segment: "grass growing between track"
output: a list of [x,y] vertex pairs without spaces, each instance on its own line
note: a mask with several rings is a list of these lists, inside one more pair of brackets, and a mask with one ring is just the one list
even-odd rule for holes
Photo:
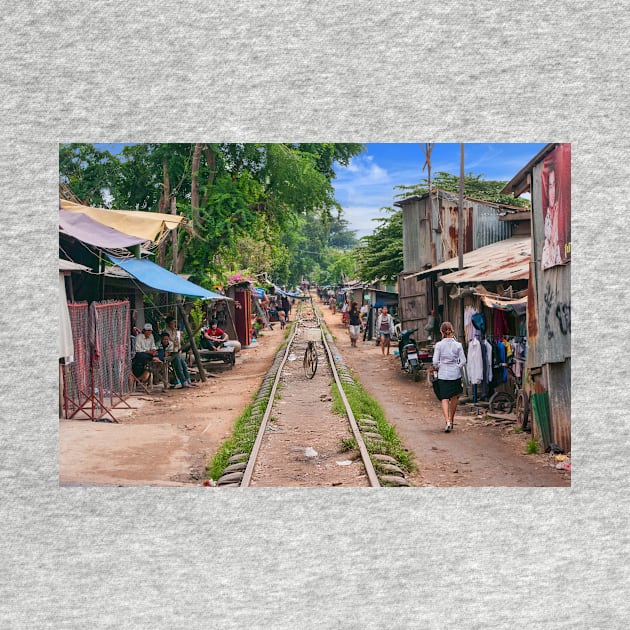
[[[377,422],[377,428],[369,431],[380,433],[384,440],[384,444],[376,444],[369,440],[365,440],[366,446],[369,453],[381,453],[395,458],[399,463],[400,468],[408,472],[414,471],[416,467],[413,461],[413,454],[404,448],[393,426],[386,421],[384,413],[379,404],[353,379],[353,384],[342,383],[342,387],[357,422],[362,418],[370,418]],[[332,407],[333,413],[346,417],[345,408],[337,385],[333,383],[332,390],[333,403]],[[380,468],[378,461],[372,461],[376,469]]]
[[[216,480],[220,478],[224,470],[228,465],[228,460],[234,455],[243,453],[249,455],[251,452],[270,398],[270,394],[262,395],[263,385],[254,396],[254,401],[248,405],[236,420],[232,436],[223,443],[217,453],[206,468],[206,478]],[[285,338],[276,351],[276,356],[287,344],[290,329],[288,325]],[[280,382],[276,392],[275,398],[280,400],[282,384]]]

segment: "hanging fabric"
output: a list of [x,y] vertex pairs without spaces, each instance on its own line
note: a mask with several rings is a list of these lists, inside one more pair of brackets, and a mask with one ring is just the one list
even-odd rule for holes
[[483,379],[483,362],[481,345],[478,339],[474,338],[469,342],[467,360],[468,376],[470,383],[474,385],[481,383]]
[[494,309],[493,314],[494,315],[493,320],[493,330],[494,338],[497,339],[505,335],[509,332],[509,329],[506,311],[499,309]]

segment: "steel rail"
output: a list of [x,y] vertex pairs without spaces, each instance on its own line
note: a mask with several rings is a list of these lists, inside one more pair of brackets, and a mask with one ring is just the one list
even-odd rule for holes
[[293,342],[299,329],[299,318],[295,324],[291,337],[288,340],[284,356],[278,369],[272,386],[270,391],[269,398],[257,435],[249,457],[247,465],[240,483],[240,487],[247,487],[251,480],[258,455],[265,434],[268,421],[272,411],[275,399],[275,395],[282,372],[291,350]]
[[[380,487],[380,483],[361,433],[343,388],[341,382],[330,347],[326,338],[325,332],[322,336],[322,341],[326,350],[333,375],[338,388],[339,393],[344,405],[352,431],[357,443],[371,487]],[[321,330],[322,327],[319,315],[315,315]]]
[[[246,487],[250,484],[263,440],[266,432],[266,428],[275,402],[275,396],[284,366],[293,348],[293,343],[300,329],[305,327],[301,324],[305,321],[302,315],[302,307],[292,333],[287,343],[286,349],[270,390],[269,398],[247,465],[240,483],[240,487]],[[311,304],[316,322],[321,333],[321,340],[324,346],[330,367],[342,399],[349,422],[360,452],[365,470],[371,487],[380,487],[380,483],[348,400],[343,389],[330,347],[326,339],[326,334],[322,327],[322,322],[311,299]]]

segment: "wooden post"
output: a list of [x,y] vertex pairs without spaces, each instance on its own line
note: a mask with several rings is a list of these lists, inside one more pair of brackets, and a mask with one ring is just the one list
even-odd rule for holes
[[[465,167],[464,154],[464,143],[460,143],[460,164],[459,187],[459,205],[458,228],[458,269],[463,270],[464,220],[464,171]],[[462,296],[460,299],[460,324],[458,332],[460,335],[460,340],[464,342],[464,300]]]
[[200,378],[202,382],[206,382],[206,376],[202,365],[200,356],[194,339],[194,335],[192,331],[181,302],[178,302],[177,306],[189,338],[195,359],[196,364],[199,370]]

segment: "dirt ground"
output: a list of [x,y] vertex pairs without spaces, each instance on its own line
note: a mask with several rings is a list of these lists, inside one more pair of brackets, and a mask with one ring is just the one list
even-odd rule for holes
[[78,420],[60,419],[59,434],[59,485],[153,485],[166,486],[197,485],[203,482],[206,465],[231,433],[234,422],[257,391],[284,337],[284,332],[274,324],[274,330],[265,331],[260,340],[237,354],[235,367],[231,369],[219,363],[213,364],[212,374],[216,376],[194,388],[163,391],[160,385],[152,395],[134,395],[127,401],[135,408],[130,410],[120,406],[113,412],[119,424]]
[[374,342],[359,342],[357,348],[351,348],[349,337],[339,314],[333,315],[329,308],[319,303],[320,310],[349,369],[362,385],[380,404],[406,447],[414,453],[418,471],[407,478],[416,486],[570,486],[570,473],[555,469],[555,459],[549,455],[525,455],[525,445],[531,437],[529,433],[515,433],[512,422],[496,422],[483,416],[455,414],[455,431],[446,435],[439,402],[424,377],[418,384],[400,369],[399,357],[393,355],[394,342],[388,356],[384,356]]
[[[206,465],[231,433],[234,422],[257,391],[285,335],[277,325],[249,348],[242,350],[232,371],[218,364],[213,370],[215,377],[193,389],[160,391],[150,395],[134,395],[129,400],[134,409],[119,408],[115,412],[119,424],[61,419],[59,429],[59,485],[153,485],[166,486],[201,485]],[[550,455],[526,455],[524,451],[530,434],[515,434],[512,424],[495,422],[476,415],[456,414],[454,432],[445,435],[438,402],[426,381],[416,383],[399,369],[398,356],[383,356],[374,342],[359,342],[358,348],[352,348],[339,314],[333,315],[327,307],[319,305],[346,365],[384,409],[389,422],[394,425],[405,446],[414,453],[418,471],[407,478],[416,486],[570,486],[570,473],[556,469]],[[283,399],[276,427],[279,439],[283,422],[289,422],[305,403],[301,394]],[[329,381],[317,388],[317,397],[324,394]],[[342,458],[330,451],[330,465]],[[266,472],[261,470],[258,483],[263,486]],[[296,479],[296,485],[309,485],[305,479]]]

